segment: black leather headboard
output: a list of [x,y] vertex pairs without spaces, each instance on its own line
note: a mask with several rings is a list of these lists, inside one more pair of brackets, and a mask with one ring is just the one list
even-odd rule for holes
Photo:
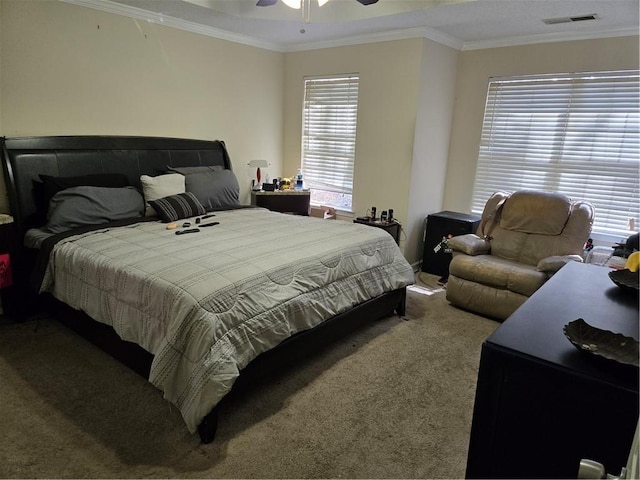
[[140,176],[144,174],[154,176],[166,173],[168,166],[221,166],[231,170],[231,162],[223,141],[213,141],[156,137],[102,136],[49,136],[42,137],[1,138],[2,146],[3,169],[11,211],[17,235],[22,238],[27,229],[33,226],[28,221],[36,215],[36,204],[33,193],[33,180],[39,180],[38,174],[66,177],[97,173],[121,173],[127,176],[131,184],[140,188]]

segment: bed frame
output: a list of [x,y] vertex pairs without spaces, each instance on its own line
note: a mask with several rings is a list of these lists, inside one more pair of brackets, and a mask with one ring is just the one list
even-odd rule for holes
[[[140,187],[139,177],[144,174],[154,176],[167,172],[167,167],[202,166],[221,166],[227,169],[233,168],[224,142],[157,137],[103,136],[49,136],[45,137],[0,138],[3,170],[14,226],[16,250],[14,254],[14,292],[18,299],[18,304],[31,307],[17,310],[16,317],[25,317],[32,313],[34,307],[47,310],[64,310],[57,318],[71,328],[147,379],[153,356],[137,345],[120,339],[112,327],[92,320],[85,314],[68,307],[47,294],[39,295],[29,289],[29,280],[38,253],[23,246],[24,235],[28,229],[36,226],[36,219],[40,218],[33,192],[33,182],[41,174],[56,176],[75,176],[93,173],[124,173],[133,185]],[[234,389],[266,376],[299,358],[307,356],[342,337],[364,324],[396,313],[402,316],[405,312],[406,290],[399,289],[374,298],[307,331],[296,334],[273,349],[260,355],[243,370],[235,385]],[[216,437],[219,403],[205,418],[197,429],[203,443],[210,443]]]

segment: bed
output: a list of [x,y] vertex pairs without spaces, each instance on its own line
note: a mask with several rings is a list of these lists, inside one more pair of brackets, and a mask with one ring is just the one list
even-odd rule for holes
[[76,330],[147,378],[179,409],[188,429],[209,444],[215,437],[219,403],[241,380],[308,348],[329,342],[365,322],[397,313],[404,315],[405,287],[413,283],[413,272],[390,235],[382,230],[351,223],[282,214],[239,204],[237,182],[225,144],[221,141],[144,137],[72,136],[8,138],[2,140],[4,174],[17,239],[23,247],[16,253],[16,287],[26,305],[64,306],[75,314],[61,316]]

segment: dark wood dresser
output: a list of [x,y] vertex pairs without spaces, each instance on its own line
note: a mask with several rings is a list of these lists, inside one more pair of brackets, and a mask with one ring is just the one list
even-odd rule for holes
[[251,204],[257,206],[266,208],[270,210],[285,213],[309,216],[310,206],[310,191],[287,190],[285,191],[251,191]]
[[467,466],[467,478],[577,478],[581,458],[601,462],[609,473],[617,476],[626,464],[638,420],[638,368],[599,357],[577,349],[563,334],[563,325],[582,317],[589,325],[638,339],[638,294],[618,288],[608,276],[609,268],[572,262],[565,266],[515,312],[483,344],[477,386]]

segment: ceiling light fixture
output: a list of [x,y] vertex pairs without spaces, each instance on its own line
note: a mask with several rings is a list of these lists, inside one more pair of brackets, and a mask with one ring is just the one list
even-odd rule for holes
[[[310,23],[310,15],[312,0],[282,0],[283,3],[290,8],[298,10],[302,9],[302,16],[305,23]],[[262,7],[272,6],[277,4],[278,0],[258,0],[255,6]],[[355,0],[359,3],[364,6],[376,4],[379,0]],[[319,8],[325,5],[331,0],[316,0]],[[301,30],[301,34],[305,32]]]
[[[307,5],[304,4],[308,4],[311,2],[308,0],[283,0],[283,4],[284,2],[288,7],[296,9],[300,9],[302,7]],[[319,6],[321,7],[326,4],[330,0],[317,0]]]
[[[284,4],[292,8],[297,9],[302,8],[302,16],[305,23],[310,23],[311,9],[311,0],[283,0]],[[330,0],[317,0],[319,8],[326,4]]]

